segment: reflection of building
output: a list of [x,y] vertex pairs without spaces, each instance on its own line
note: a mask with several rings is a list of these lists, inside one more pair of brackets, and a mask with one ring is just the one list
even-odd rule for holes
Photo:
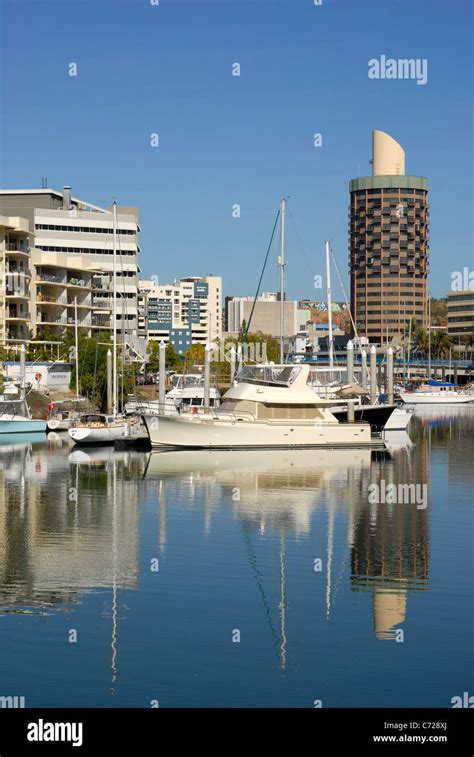
[[428,223],[428,179],[405,175],[405,153],[399,144],[386,133],[375,130],[373,134],[372,163],[372,176],[354,179],[350,183],[350,247],[351,309],[357,331],[371,342],[382,343],[403,332],[412,317],[426,327],[427,319]]
[[[374,632],[378,639],[394,639],[396,631],[406,617],[406,600],[408,592],[428,588],[429,565],[429,503],[426,509],[419,509],[416,503],[380,504],[372,505],[367,502],[356,514],[352,540],[351,561],[351,588],[355,591],[367,591],[373,593]],[[381,461],[372,471],[371,482],[390,484],[404,484],[412,482],[428,482],[428,446],[424,445],[413,453],[410,449],[398,451],[395,465],[393,460]]]
[[66,602],[76,594],[100,587],[136,587],[138,575],[138,481],[143,461],[134,458],[132,453],[121,453],[127,457],[110,462],[103,459],[84,466],[69,464],[67,455],[54,453],[54,449],[42,445],[17,444],[10,446],[0,445],[0,604],[4,606],[46,606]]

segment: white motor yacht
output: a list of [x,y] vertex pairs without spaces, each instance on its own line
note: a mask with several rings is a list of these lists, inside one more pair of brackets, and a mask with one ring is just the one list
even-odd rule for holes
[[[295,365],[257,365],[244,368],[236,378],[232,387],[227,391],[219,408],[201,413],[186,413],[175,416],[159,415],[144,415],[143,419],[146,425],[152,447],[199,448],[233,449],[238,448],[258,448],[371,446],[376,443],[372,436],[370,424],[365,422],[349,423],[338,422],[329,408],[334,404],[334,399],[319,398],[308,383],[309,375],[309,365],[299,364]],[[379,446],[384,444],[378,439]]]

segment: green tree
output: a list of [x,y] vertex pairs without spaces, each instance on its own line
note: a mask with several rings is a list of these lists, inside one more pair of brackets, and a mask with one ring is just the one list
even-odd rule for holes
[[187,351],[185,357],[185,363],[186,369],[195,367],[197,365],[204,365],[205,355],[205,349],[204,345],[200,344],[193,344]]
[[166,354],[165,352],[166,360],[166,368],[174,368],[179,365],[180,362],[179,357],[171,343],[168,343],[166,347]]
[[150,339],[147,346],[147,355],[148,357],[146,365],[148,373],[157,373],[159,370],[159,341]]

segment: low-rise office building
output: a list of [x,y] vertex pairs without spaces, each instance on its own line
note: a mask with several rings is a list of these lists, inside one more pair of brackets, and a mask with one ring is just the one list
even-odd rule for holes
[[448,325],[447,330],[449,335],[455,339],[468,338],[472,341],[474,334],[474,290],[465,290],[463,291],[453,291],[448,293],[447,298],[447,311]]
[[[228,332],[237,333],[241,330],[243,323],[248,324],[251,313],[250,333],[258,332],[275,337],[280,337],[280,302],[278,293],[263,293],[257,300],[253,309],[254,297],[233,297],[227,298],[227,322]],[[284,300],[284,336],[292,336],[298,332],[298,301]]]

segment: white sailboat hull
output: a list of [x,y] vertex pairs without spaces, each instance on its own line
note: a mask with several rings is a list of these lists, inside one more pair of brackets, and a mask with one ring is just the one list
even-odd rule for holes
[[458,394],[454,392],[415,392],[411,393],[401,393],[400,396],[403,402],[410,404],[441,404],[445,405],[460,404],[465,404],[470,402],[474,402],[474,396]]
[[370,446],[372,442],[370,425],[366,423],[319,423],[315,421],[273,421],[261,420],[247,421],[209,415],[193,416],[143,416],[152,447],[157,448],[168,447],[187,449],[204,449],[208,448],[223,449],[261,449],[306,447],[325,447]]
[[54,419],[54,418],[47,421],[47,429],[50,431],[64,431],[69,429],[75,421],[72,419]]
[[118,439],[125,438],[127,431],[127,425],[125,423],[102,427],[76,426],[69,429],[69,434],[76,444],[98,444],[96,445],[112,444]]

